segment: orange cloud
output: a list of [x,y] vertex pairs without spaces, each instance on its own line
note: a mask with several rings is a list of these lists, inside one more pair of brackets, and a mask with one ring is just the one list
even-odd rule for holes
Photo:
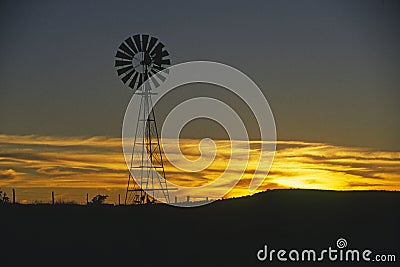
[[3,170],[0,169],[0,180],[12,179],[16,177],[18,175],[16,171],[10,168],[11,169]]
[[[120,138],[96,137],[85,138],[75,137],[64,137],[0,135],[0,187],[5,191],[16,188],[20,198],[27,201],[40,200],[48,201],[50,191],[54,189],[61,198],[85,202],[86,191],[92,194],[99,192],[110,194],[111,202],[116,202],[118,193],[124,198],[127,179],[127,169],[122,151]],[[290,141],[278,141],[274,161],[269,174],[258,191],[276,188],[302,188],[336,190],[400,190],[400,152],[379,151],[367,148],[347,147],[321,143]],[[185,172],[166,161],[167,179],[177,184],[189,186],[204,185],[219,177],[228,165],[231,154],[230,142],[226,140],[215,140],[217,150],[215,159],[205,170],[198,172]],[[254,175],[260,147],[260,141],[250,141],[250,156],[247,168],[240,181],[228,195],[228,197],[249,195],[248,186]],[[199,140],[180,140],[180,149],[189,160],[196,160],[200,155]],[[235,157],[245,157],[241,151],[235,151]],[[164,144],[166,148],[170,144],[167,139]],[[238,174],[243,170],[237,169]]]

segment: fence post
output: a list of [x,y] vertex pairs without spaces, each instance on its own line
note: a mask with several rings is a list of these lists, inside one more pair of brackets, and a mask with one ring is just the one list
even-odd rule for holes
[[52,191],[52,205],[56,204],[55,203],[54,196],[54,191]]
[[13,187],[12,192],[12,203],[15,204],[15,190]]
[[87,192],[86,196],[87,206],[89,203],[89,197]]

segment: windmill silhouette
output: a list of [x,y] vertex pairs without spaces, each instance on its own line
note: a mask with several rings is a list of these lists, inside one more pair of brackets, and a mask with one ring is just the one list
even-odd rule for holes
[[137,124],[135,133],[131,158],[129,165],[129,173],[125,199],[125,204],[139,204],[152,203],[158,200],[163,200],[167,203],[170,203],[169,194],[165,174],[162,149],[160,143],[155,114],[152,103],[151,96],[155,94],[152,90],[164,82],[168,73],[167,67],[171,64],[168,51],[165,50],[164,46],[157,38],[144,34],[138,34],[128,38],[120,45],[116,55],[115,65],[117,72],[124,84],[126,84],[137,94],[141,96],[140,106],[138,114]]

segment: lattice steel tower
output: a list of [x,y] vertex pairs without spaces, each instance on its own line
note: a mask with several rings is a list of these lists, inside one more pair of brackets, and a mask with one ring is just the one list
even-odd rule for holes
[[[169,53],[164,49],[164,45],[155,38],[145,34],[141,35],[138,34],[128,38],[121,44],[116,54],[115,67],[117,67],[117,73],[123,82],[133,89],[135,94],[141,95],[140,107],[134,139],[127,186],[125,198],[125,204],[140,204],[151,203],[161,199],[168,203],[170,202],[167,184],[166,182],[162,150],[160,144],[154,109],[152,109],[152,100],[151,96],[155,94],[152,90],[160,85],[161,82],[165,81],[168,70],[167,68],[170,64]],[[145,83],[149,78],[149,82]]]

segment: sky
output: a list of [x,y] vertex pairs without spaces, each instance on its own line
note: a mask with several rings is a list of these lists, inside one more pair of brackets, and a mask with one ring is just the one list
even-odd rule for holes
[[[284,142],[297,142],[311,144],[327,144],[335,148],[383,153],[389,162],[397,162],[400,149],[399,93],[400,45],[400,3],[394,0],[282,1],[200,1],[17,1],[1,1],[0,8],[0,133],[3,137],[1,145],[1,172],[0,187],[18,185],[24,175],[16,176],[19,172],[25,173],[4,155],[15,140],[31,139],[78,140],[102,138],[116,140],[121,137],[122,119],[132,93],[120,80],[114,68],[114,57],[119,44],[128,37],[138,33],[147,33],[160,39],[166,46],[173,64],[196,60],[207,60],[219,62],[235,67],[250,77],[260,88],[268,100],[275,118],[278,140]],[[199,121],[184,129],[183,137],[187,139],[201,138],[206,136],[223,140],[227,135],[210,121]],[[223,91],[202,85],[185,91],[194,94],[223,96]],[[245,108],[240,108],[240,102],[224,96],[233,106],[238,106],[252,131],[252,119]],[[171,95],[168,106],[191,96],[178,92]],[[32,169],[45,177],[50,170],[38,166]],[[121,174],[113,168],[107,179],[112,179]],[[159,107],[159,118],[163,118],[168,109]],[[47,146],[43,145],[34,152],[40,156]],[[288,182],[281,183],[284,187],[296,185]],[[32,170],[26,170],[26,177],[31,177]],[[211,130],[199,134],[198,128]],[[46,185],[41,179],[37,187]],[[82,170],[81,177],[85,177],[86,171]],[[49,177],[48,186],[54,185]],[[26,186],[33,182],[28,178]],[[65,184],[60,180],[58,187]],[[12,176],[15,183],[10,185]],[[67,155],[70,148],[65,147]]]
[[160,1],[2,1],[0,11],[0,30],[2,37],[0,48],[0,132],[7,134],[26,134],[72,136],[120,136],[122,117],[132,92],[118,79],[113,63],[116,49],[126,37],[139,33],[148,33],[157,37],[167,46],[173,64],[195,60],[209,60],[228,64],[244,72],[258,84],[270,103],[277,125],[278,139],[286,140],[322,141],[345,145],[365,146],[391,150],[400,150],[398,134],[400,130],[398,96],[400,57],[400,21],[399,16],[400,2],[386,1],[261,1],[252,3],[231,1],[170,2]]

